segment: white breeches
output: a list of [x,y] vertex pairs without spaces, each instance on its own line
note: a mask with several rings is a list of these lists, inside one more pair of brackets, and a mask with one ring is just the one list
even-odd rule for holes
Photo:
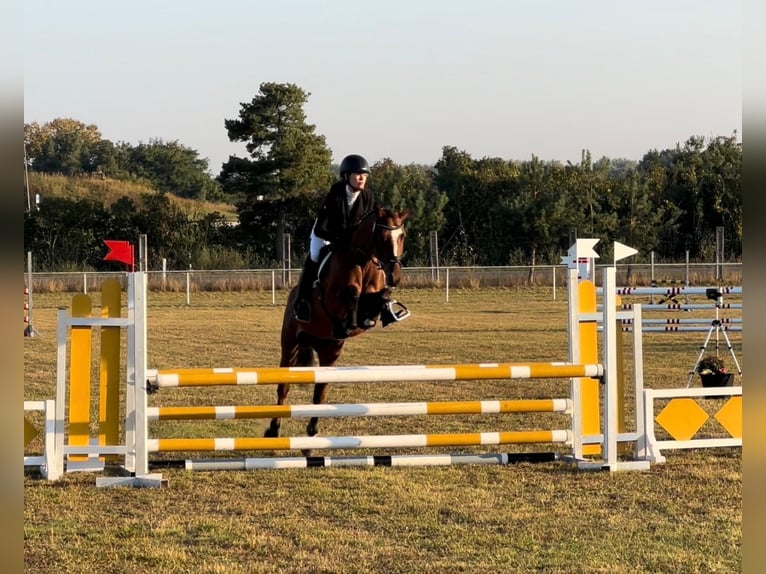
[[330,242],[316,236],[313,227],[310,236],[310,240],[309,251],[310,257],[313,262],[318,263],[319,259],[320,250],[325,246],[330,244]]

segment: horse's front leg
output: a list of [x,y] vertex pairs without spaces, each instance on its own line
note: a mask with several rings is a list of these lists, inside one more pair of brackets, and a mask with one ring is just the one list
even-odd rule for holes
[[346,311],[347,325],[349,332],[358,329],[358,314],[360,297],[362,293],[364,275],[362,267],[358,266],[353,269],[350,277],[350,281],[345,290]]
[[[281,418],[276,417],[271,419],[270,424],[264,433],[264,437],[270,437],[274,438],[279,437],[281,422]],[[284,405],[289,391],[289,384],[278,384],[277,389],[277,405]]]
[[359,323],[361,327],[367,329],[375,325],[381,313],[384,309],[386,304],[390,301],[390,292],[388,288],[384,288],[378,291],[367,291],[360,296],[359,305],[357,314]]
[[[325,403],[327,392],[327,383],[318,383],[314,385],[313,400],[313,404],[317,405]],[[311,417],[306,428],[306,432],[308,436],[314,436],[318,434],[318,417]]]
[[338,339],[342,339],[351,335],[354,331],[358,329],[358,322],[357,315],[359,306],[360,294],[360,289],[354,285],[349,285],[339,292],[339,299],[343,307],[343,318],[336,323],[333,332],[333,336]]
[[[317,405],[325,403],[327,391],[327,383],[318,383],[314,385],[313,400],[313,404]],[[311,417],[307,426],[306,429],[307,436],[312,437],[318,435],[318,417]],[[311,449],[304,449],[301,453],[306,457],[311,456]]]
[[358,291],[354,291],[350,296],[347,305],[347,327],[349,331],[355,331],[358,327],[357,315],[359,304],[360,295]]

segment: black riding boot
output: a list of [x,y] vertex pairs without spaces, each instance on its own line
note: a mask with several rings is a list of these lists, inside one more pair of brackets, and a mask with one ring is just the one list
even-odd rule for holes
[[296,320],[303,322],[310,322],[311,318],[311,293],[318,269],[319,264],[314,262],[308,255],[307,257],[299,280],[298,295],[293,310],[293,314]]

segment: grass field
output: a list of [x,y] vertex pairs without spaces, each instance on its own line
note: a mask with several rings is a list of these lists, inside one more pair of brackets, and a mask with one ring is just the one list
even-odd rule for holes
[[[668,461],[646,472],[582,473],[563,463],[417,468],[352,468],[195,473],[163,469],[169,485],[162,489],[97,489],[92,474],[69,474],[53,485],[31,475],[25,478],[25,565],[28,572],[198,572],[202,573],[491,572],[740,572],[742,561],[742,449],[667,451]],[[566,361],[566,301],[552,301],[550,289],[452,290],[448,304],[439,290],[413,289],[397,294],[414,314],[409,320],[348,341],[341,365]],[[148,362],[152,368],[277,366],[283,298],[273,305],[267,292],[198,293],[188,308],[182,293],[149,293]],[[381,402],[565,397],[568,392],[568,380],[536,380],[332,385],[329,402]],[[566,428],[566,418],[550,413],[507,415],[322,419],[319,430],[324,436],[464,432]],[[68,305],[71,295],[54,293],[35,296],[35,325],[41,336],[25,340],[25,400],[55,397],[56,307]],[[659,388],[684,387],[706,333],[644,335],[646,386]],[[275,387],[164,389],[149,399],[152,406],[273,404]],[[261,436],[267,421],[244,421],[153,423],[150,432],[170,436]],[[515,445],[441,450],[445,452],[508,452],[552,450],[551,445]],[[303,435],[305,420],[285,419],[283,436]],[[310,403],[310,387],[293,386],[289,403]],[[735,351],[741,353],[741,334],[731,333]],[[174,453],[172,458],[204,457],[204,453]],[[384,454],[373,449],[334,454]],[[265,453],[236,453],[237,458]]]

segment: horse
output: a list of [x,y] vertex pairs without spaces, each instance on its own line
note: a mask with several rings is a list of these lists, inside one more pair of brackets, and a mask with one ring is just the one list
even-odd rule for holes
[[[307,323],[297,321],[291,312],[298,294],[297,285],[289,294],[282,321],[280,367],[293,367],[334,366],[338,360],[346,340],[359,335],[376,325],[379,318],[384,327],[407,318],[410,314],[405,306],[391,298],[391,292],[401,281],[401,260],[406,235],[404,224],[410,213],[408,208],[398,212],[377,206],[361,216],[352,228],[349,240],[332,247],[321,259],[318,277],[313,286],[311,300],[311,321]],[[321,404],[326,401],[327,383],[315,383],[313,391],[313,404]],[[272,418],[264,437],[279,437],[281,418]],[[290,384],[282,383],[277,386],[277,405],[285,404]],[[318,417],[312,417],[307,424],[306,433],[310,436],[318,435]],[[306,457],[311,451],[303,451]]]

